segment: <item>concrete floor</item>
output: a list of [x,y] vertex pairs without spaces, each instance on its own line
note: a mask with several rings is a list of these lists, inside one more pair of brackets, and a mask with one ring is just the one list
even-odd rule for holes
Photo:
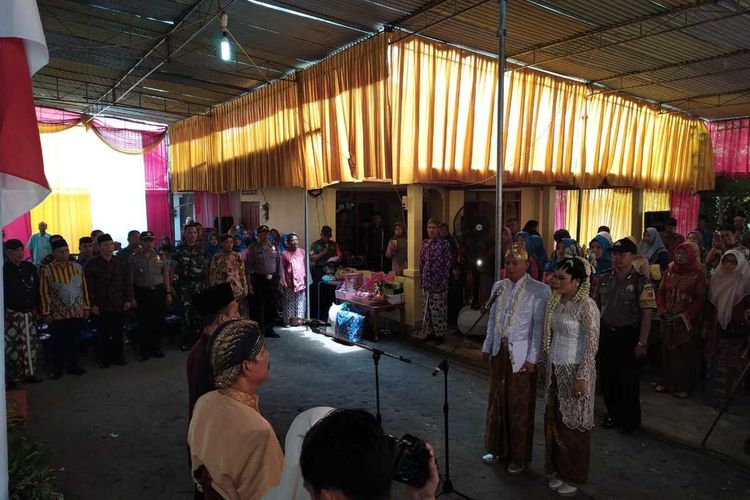
[[[57,471],[59,487],[67,499],[85,500],[152,499],[164,500],[192,498],[185,445],[187,404],[185,365],[186,355],[171,347],[164,359],[138,363],[130,351],[130,365],[100,370],[89,360],[83,360],[89,374],[28,386],[30,435],[44,444],[49,464]],[[628,437],[598,428],[593,431],[590,480],[578,498],[623,499],[750,499],[750,471],[723,455],[707,453],[660,438],[658,432],[644,431]],[[281,338],[267,341],[271,356],[271,378],[261,391],[261,411],[277,430],[281,443],[293,418],[302,410],[318,405],[375,409],[373,365],[370,352],[354,347],[346,347],[315,333],[280,329]],[[547,488],[543,468],[543,401],[538,398],[534,456],[530,470],[518,477],[509,477],[499,465],[491,466],[481,463],[487,384],[487,372],[467,361],[477,346],[462,348],[461,355],[450,371],[451,422],[451,473],[456,489],[476,499],[523,499],[556,498]],[[380,363],[382,415],[385,431],[398,435],[408,432],[422,437],[434,445],[444,472],[442,409],[442,376],[430,376],[441,354],[397,339],[384,339],[377,347],[412,359],[408,364],[384,357]],[[734,436],[734,444],[741,443],[750,432],[745,415],[743,434]],[[666,420],[679,419],[682,411],[676,405]],[[393,498],[404,497],[397,486]]]

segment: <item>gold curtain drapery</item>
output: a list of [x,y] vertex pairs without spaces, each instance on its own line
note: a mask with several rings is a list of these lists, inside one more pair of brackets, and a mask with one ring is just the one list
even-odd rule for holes
[[384,34],[368,39],[297,74],[299,94],[301,128],[305,133],[305,150],[308,169],[308,186],[319,187],[338,181],[385,180],[391,178],[390,155],[388,151],[390,122],[387,101],[387,66],[388,34]]
[[643,190],[643,212],[660,211],[670,211],[670,191],[660,190]]
[[632,214],[633,198],[631,189],[618,188],[616,189],[604,189],[582,190],[581,202],[581,227],[579,233],[578,226],[579,193],[576,189],[568,191],[566,214],[566,222],[567,228],[572,236],[580,235],[579,242],[583,245],[587,245],[597,233],[598,226],[607,225],[614,240],[630,235],[632,230]]
[[279,81],[257,91],[216,107],[209,116],[193,117],[170,126],[170,162],[174,189],[218,192],[265,187],[296,187],[319,188],[337,181],[385,180],[391,178],[387,151],[389,122],[386,97],[388,36],[383,34],[371,38],[333,56],[309,69],[297,73],[297,82]]
[[[423,183],[478,183],[492,180],[496,171],[498,69],[497,60],[417,37],[388,46],[389,34],[378,34],[296,74],[296,82],[282,81],[215,108],[210,116],[194,117],[170,126],[170,167],[177,190],[223,191],[264,187],[300,187],[317,188],[339,181],[392,180],[396,184]],[[504,174],[506,183],[578,186],[587,189],[607,186],[692,191],[713,189],[713,159],[709,135],[704,122],[613,94],[597,92],[583,84],[521,68],[505,73]]]
[[[565,184],[594,189],[603,184],[643,188],[696,190],[713,188],[713,162],[705,124],[699,120],[672,113],[663,113],[657,108],[617,95],[592,92],[587,86],[529,70],[518,69],[505,73],[504,156],[504,177],[506,182],[528,184]],[[497,60],[419,38],[412,38],[407,42],[391,46],[390,66],[394,179],[397,183],[434,182],[476,183],[492,178],[496,171]]]
[[55,234],[61,234],[66,240],[72,253],[78,253],[78,238],[90,235],[92,225],[91,204],[91,197],[88,192],[72,190],[59,190],[48,195],[45,200],[30,211],[31,228],[36,228],[40,222],[45,221]]

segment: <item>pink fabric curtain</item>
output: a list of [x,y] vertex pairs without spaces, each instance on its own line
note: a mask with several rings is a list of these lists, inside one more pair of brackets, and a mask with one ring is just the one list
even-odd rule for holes
[[[227,216],[231,215],[230,198],[226,192],[220,195],[216,193],[204,192],[194,192],[194,201],[195,219],[205,227],[213,227],[215,217],[220,216]],[[217,197],[221,195],[220,204],[220,213],[217,215]]]
[[683,192],[676,192],[674,191],[670,193],[670,213],[678,222],[677,232],[686,236],[688,233],[696,228],[700,205],[700,196],[691,193]]
[[[3,227],[4,237],[3,242],[12,239],[18,239],[26,246],[32,234],[31,229],[30,214],[28,212],[19,217],[9,224]],[[27,247],[24,254],[28,257],[30,255]]]
[[750,117],[730,120],[707,123],[711,136],[714,153],[714,166],[715,174],[719,176],[738,177],[750,176]]
[[84,124],[92,130],[107,145],[119,152],[127,154],[144,154],[155,148],[162,143],[166,135],[166,127],[107,117],[99,117],[93,118],[89,116],[53,108],[37,107],[36,112],[40,132],[44,133],[57,132],[76,125]]
[[148,229],[155,233],[157,240],[167,235],[173,241],[168,187],[167,168],[166,141],[163,141],[143,155],[145,176],[145,192]]
[[556,190],[555,211],[555,222],[554,226],[556,230],[566,228],[567,197],[568,191],[566,190]]

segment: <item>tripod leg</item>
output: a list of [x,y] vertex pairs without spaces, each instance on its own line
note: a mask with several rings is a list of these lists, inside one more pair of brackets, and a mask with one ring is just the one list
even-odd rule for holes
[[705,447],[707,440],[724,413],[724,412],[728,410],[735,393],[743,379],[745,378],[750,368],[750,360],[749,360],[742,372],[736,380],[732,389],[728,396],[723,408],[722,408],[704,437],[701,443],[701,447]]

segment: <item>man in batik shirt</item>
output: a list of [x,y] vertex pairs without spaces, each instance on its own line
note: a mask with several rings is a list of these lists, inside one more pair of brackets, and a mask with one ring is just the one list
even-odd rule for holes
[[212,258],[209,274],[209,286],[213,286],[218,284],[227,282],[231,285],[235,299],[237,300],[243,317],[247,315],[247,302],[246,302],[248,291],[244,262],[240,254],[233,251],[234,239],[230,234],[225,234],[220,238],[222,250]]
[[451,250],[449,242],[445,239],[440,237],[438,220],[430,219],[427,224],[429,238],[423,242],[420,254],[420,280],[423,296],[423,321],[422,325],[423,337],[434,341],[439,344],[443,342],[447,327],[447,299],[451,257]]

